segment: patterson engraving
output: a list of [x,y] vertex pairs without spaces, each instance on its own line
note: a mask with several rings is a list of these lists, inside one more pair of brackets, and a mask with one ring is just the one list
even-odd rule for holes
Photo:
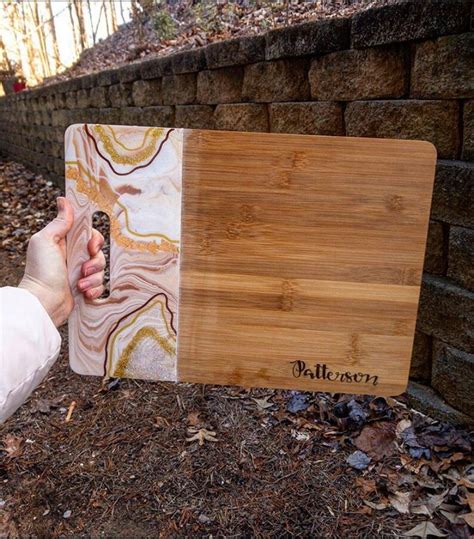
[[295,378],[306,377],[312,379],[320,380],[337,381],[345,383],[370,384],[376,386],[378,383],[378,376],[360,372],[340,371],[333,371],[325,364],[318,363],[313,366],[309,366],[302,360],[291,361],[292,369],[292,373]]

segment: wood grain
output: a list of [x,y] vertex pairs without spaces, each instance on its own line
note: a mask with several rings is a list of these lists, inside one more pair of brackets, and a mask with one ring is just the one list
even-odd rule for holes
[[178,379],[182,381],[390,395],[400,394],[406,387],[411,357],[434,174],[436,154],[432,144],[418,141],[389,140],[186,130],[184,136],[178,360]]

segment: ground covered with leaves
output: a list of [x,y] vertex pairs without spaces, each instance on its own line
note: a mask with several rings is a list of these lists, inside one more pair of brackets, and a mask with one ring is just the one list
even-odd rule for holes
[[[59,361],[29,401],[0,428],[0,536],[58,537],[62,536],[163,537],[189,536],[416,537],[469,537],[473,519],[474,466],[470,465],[471,441],[467,433],[408,409],[402,396],[398,399],[225,387],[99,379],[74,375],[67,365],[67,332],[62,328],[63,346]],[[21,276],[28,237],[54,216],[54,200],[59,191],[40,177],[11,162],[0,162],[2,209],[0,284],[15,285]]]
[[148,57],[167,55],[178,51],[203,46],[213,42],[237,37],[255,35],[272,29],[325,18],[340,17],[348,17],[359,11],[401,0],[290,0],[281,1],[269,0],[237,0],[203,1],[181,0],[167,4],[149,0],[142,0],[134,6],[132,21],[121,26],[115,33],[83,52],[75,64],[61,73],[46,80],[47,84],[76,77],[105,69],[119,66]]

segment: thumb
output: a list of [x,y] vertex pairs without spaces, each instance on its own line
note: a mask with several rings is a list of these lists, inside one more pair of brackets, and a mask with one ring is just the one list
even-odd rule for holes
[[70,230],[74,221],[74,214],[73,209],[69,201],[63,197],[58,197],[57,202],[58,212],[56,218],[47,225],[44,230],[49,235],[58,241],[64,238]]

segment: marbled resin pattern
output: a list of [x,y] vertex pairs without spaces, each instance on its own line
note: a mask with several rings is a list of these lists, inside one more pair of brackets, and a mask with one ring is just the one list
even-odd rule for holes
[[73,287],[76,304],[69,323],[70,360],[72,368],[80,374],[103,375],[158,380],[176,380],[180,234],[183,130],[121,126],[75,125],[68,128],[65,141],[66,175],[66,195],[74,206],[75,224],[69,238],[69,246],[74,245],[74,250],[68,249],[71,285],[77,282],[81,262],[86,259],[86,243],[90,235],[92,214],[98,210],[107,213],[111,221],[110,298],[88,301]]

